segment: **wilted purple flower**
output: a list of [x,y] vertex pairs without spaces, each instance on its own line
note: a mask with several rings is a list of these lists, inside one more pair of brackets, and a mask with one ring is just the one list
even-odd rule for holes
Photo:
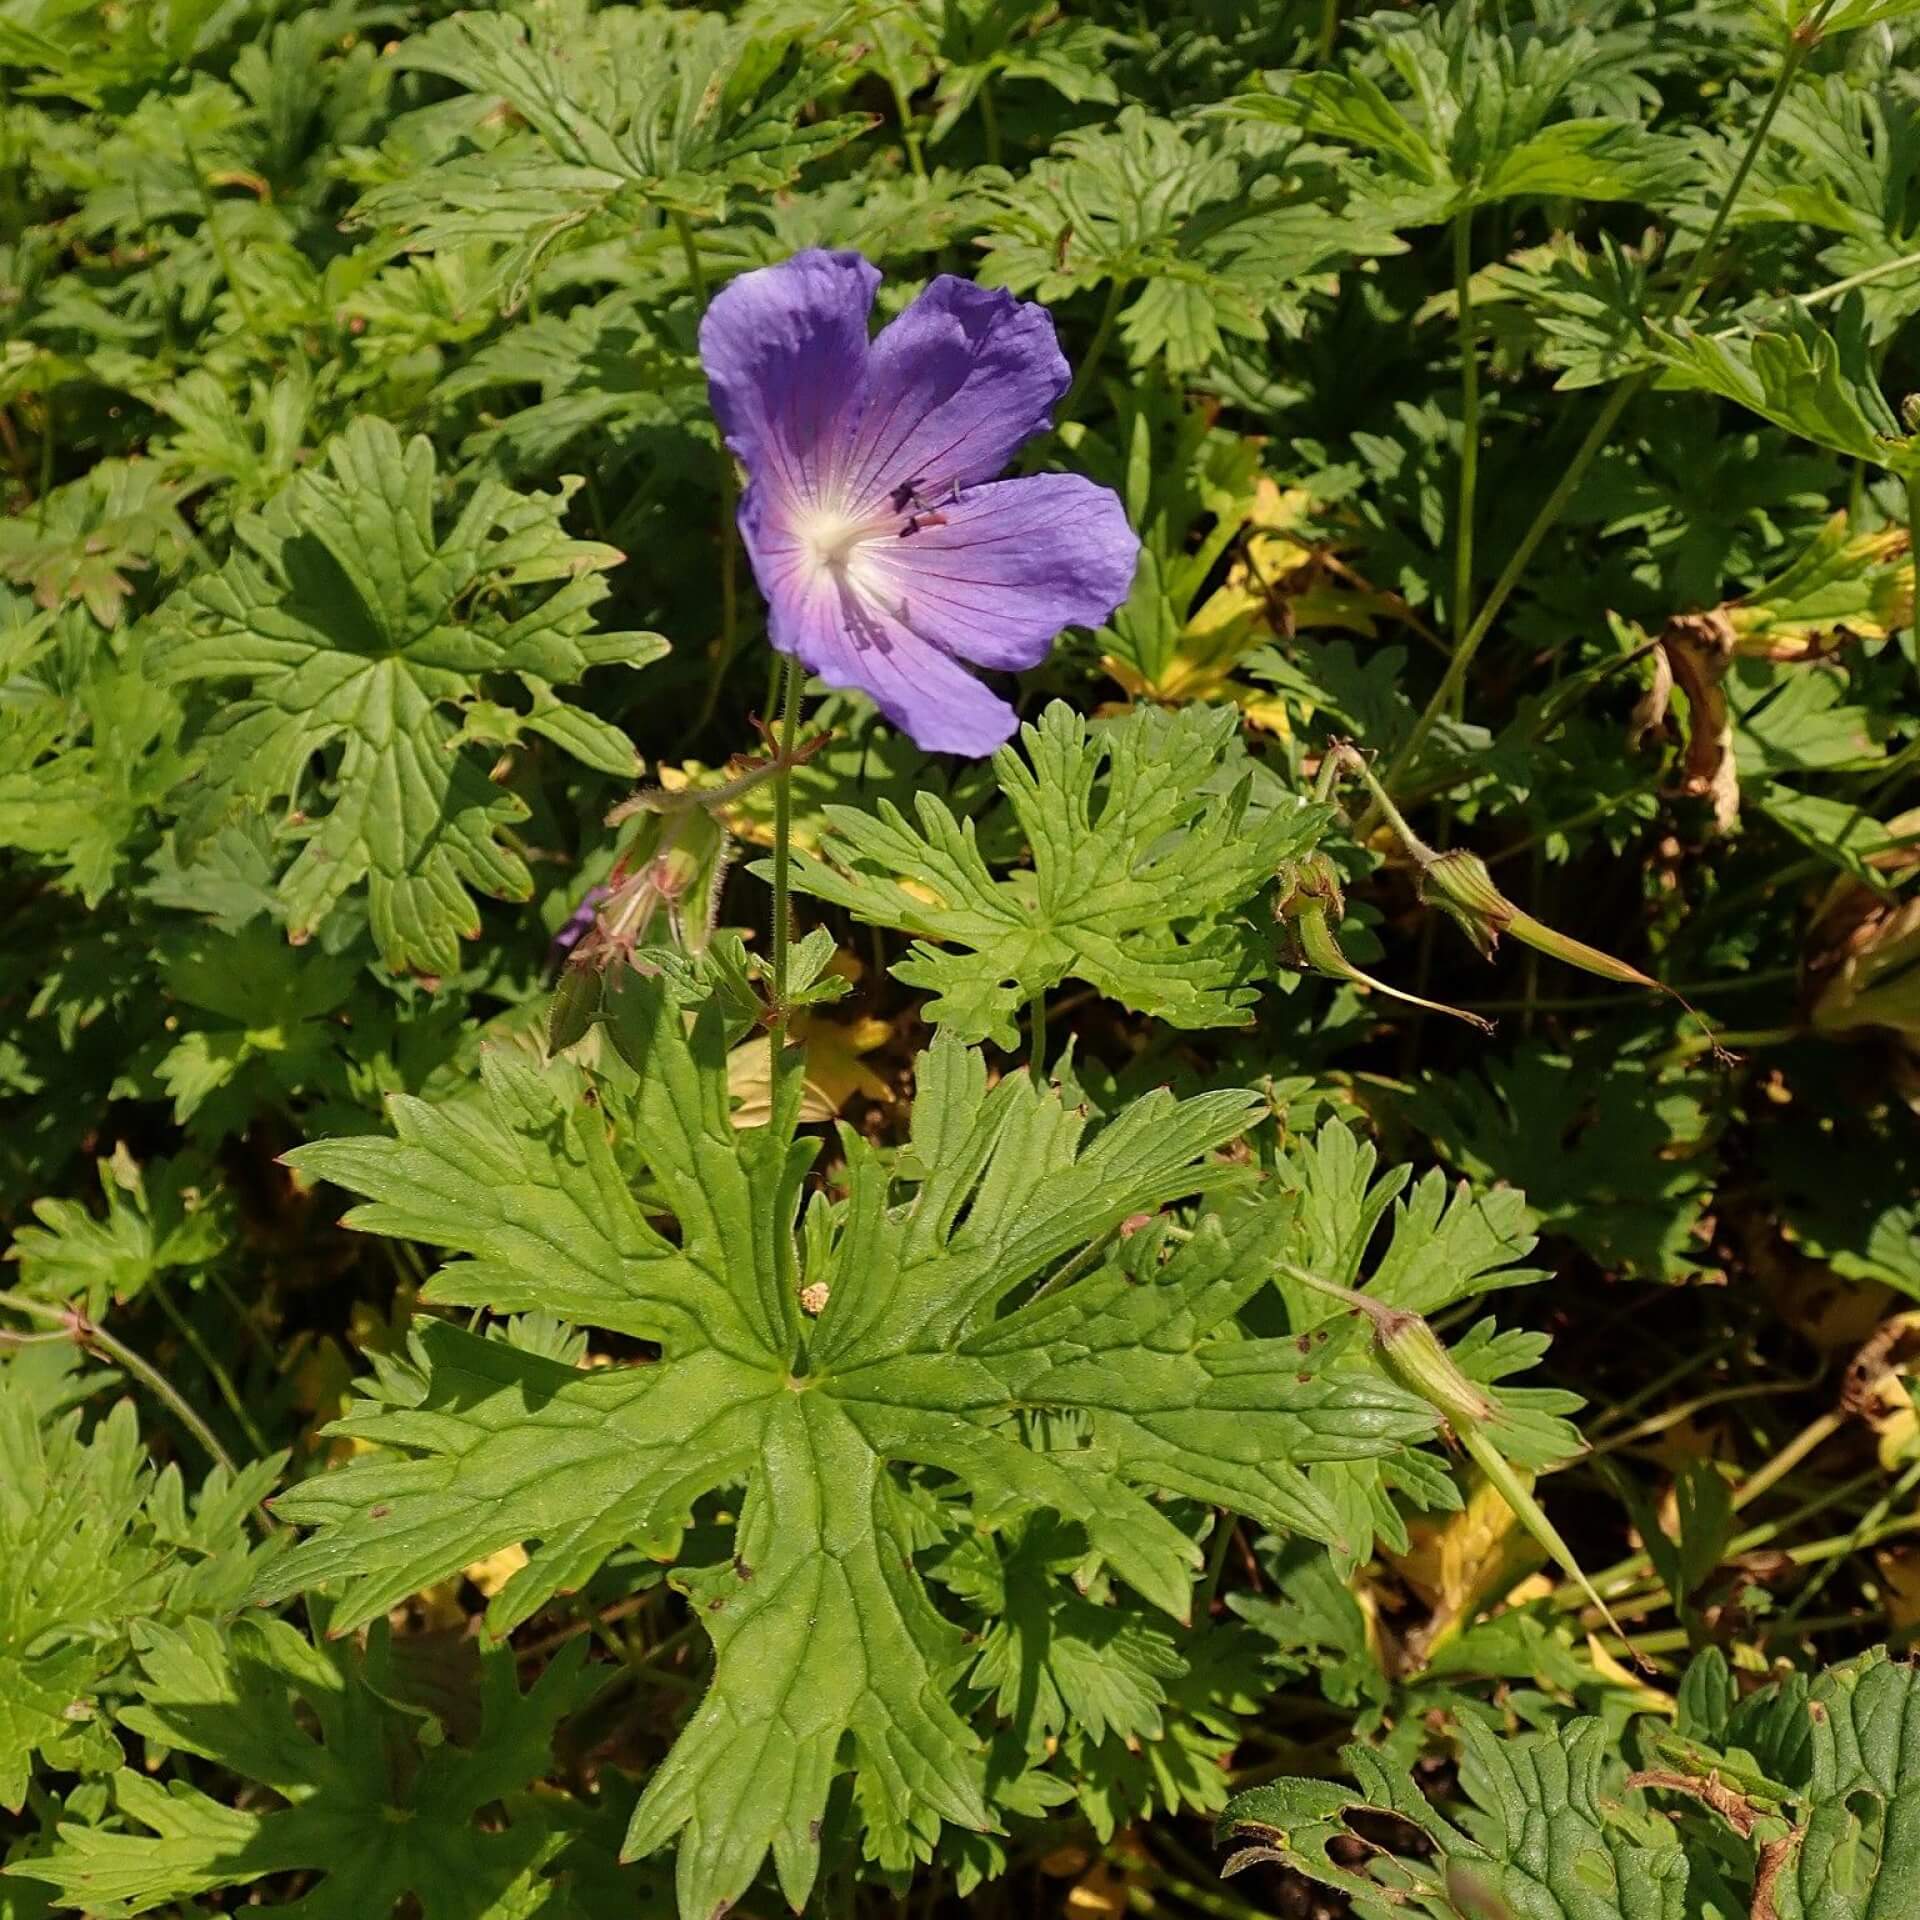
[[711,303],[699,335],[717,419],[749,478],[738,521],[770,614],[771,641],[833,687],[858,687],[923,748],[982,756],[1009,738],[1015,712],[967,670],[1035,667],[1064,627],[1101,623],[1128,594],[1139,548],[1117,496],[1080,476],[1051,473],[994,481],[1023,442],[1044,429],[1070,378],[1045,309],[953,276],[941,276],[873,340],[867,328],[879,271],[857,253],[810,250],[734,279]]
[[549,966],[558,966],[573,950],[595,924],[600,906],[608,899],[612,890],[608,885],[600,884],[590,888],[567,921],[554,936],[550,944]]

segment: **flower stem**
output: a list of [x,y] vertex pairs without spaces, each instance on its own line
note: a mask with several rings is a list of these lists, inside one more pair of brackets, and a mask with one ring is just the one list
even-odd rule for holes
[[1453,271],[1457,310],[1457,333],[1460,362],[1461,445],[1456,512],[1456,538],[1453,601],[1450,624],[1455,635],[1463,637],[1470,623],[1479,440],[1479,384],[1471,285],[1471,211],[1463,207],[1453,221]]
[[994,100],[990,77],[981,83],[979,95],[987,165],[997,166],[1001,164],[1002,146],[997,110]]
[[1339,0],[1323,0],[1322,14],[1315,47],[1316,65],[1325,66],[1331,62],[1339,28]]
[[675,212],[670,215],[671,224],[680,243],[687,266],[689,283],[696,298],[704,309],[709,299],[709,290],[704,267],[691,225],[684,214]]
[[[1461,636],[1440,683],[1382,778],[1387,789],[1396,786],[1414,761],[1438,719],[1450,710],[1476,653],[1548,532],[1555,526],[1594,459],[1605,446],[1624,411],[1649,383],[1650,375],[1642,371],[1619,383],[1603,406],[1564,472],[1541,506],[1474,619]],[[1823,5],[1795,38],[1783,60],[1773,88],[1707,234],[1661,319],[1683,318],[1690,311],[1704,285],[1718,244],[1783,101],[1818,36],[1828,6]]]
[[914,122],[908,94],[900,76],[897,63],[884,34],[876,34],[875,38],[880,54],[883,73],[893,98],[900,127],[902,142],[911,172],[917,181],[924,183],[928,179],[920,136]]
[[790,869],[792,757],[796,743],[806,673],[798,661],[790,657],[784,662],[785,694],[779,746],[781,764],[775,777],[774,798],[772,961],[772,1035],[776,1054],[784,1039],[789,1020],[788,983],[791,938]]
[[256,1455],[264,1456],[271,1449],[237,1390],[231,1375],[157,1276],[149,1281],[149,1288],[166,1316],[190,1347],[213,1382]]
[[0,1306],[59,1329],[81,1346],[105,1355],[154,1393],[192,1434],[213,1461],[231,1475],[237,1472],[236,1464],[195,1409],[155,1367],[75,1307],[60,1307],[11,1291],[0,1291]]
[[[712,667],[694,731],[702,731],[712,718],[724,679],[738,645],[738,491],[731,460],[723,447],[720,510],[720,631],[712,654]],[[685,257],[689,284],[703,311],[709,302],[710,289],[694,230],[685,216],[677,212],[669,216]]]
[[1913,569],[1914,586],[1910,614],[1910,625],[1920,637],[1920,472],[1908,472],[1905,483],[1909,544],[1909,562]]
[[1129,280],[1117,279],[1112,282],[1094,334],[1066,395],[1055,412],[1054,425],[1056,430],[1075,416],[1087,389],[1096,374],[1100,360],[1110,339],[1123,300],[1131,284]]

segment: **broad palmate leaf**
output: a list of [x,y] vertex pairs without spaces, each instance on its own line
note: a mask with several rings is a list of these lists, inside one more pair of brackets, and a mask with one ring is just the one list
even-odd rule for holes
[[988,1039],[1011,1050],[1018,1007],[1074,976],[1130,1007],[1187,1029],[1242,1024],[1251,1018],[1258,949],[1233,912],[1317,837],[1325,812],[1292,799],[1258,814],[1250,806],[1250,777],[1236,779],[1228,750],[1238,724],[1231,709],[1139,710],[1109,728],[1093,730],[1062,702],[1020,731],[1026,760],[1010,744],[994,756],[998,779],[1033,864],[995,879],[978,847],[976,830],[930,793],[917,796],[918,832],[892,802],[880,800],[876,817],[846,806],[825,809],[833,832],[818,857],[797,857],[795,885],[853,911],[860,920],[920,936],[895,976],[937,994],[926,1013],[970,1041]]
[[218,1468],[209,1476],[190,1512],[178,1468],[154,1474],[131,1402],[122,1401],[87,1433],[79,1408],[60,1413],[58,1389],[41,1392],[16,1363],[0,1370],[0,1562],[8,1570],[0,1583],[0,1806],[17,1810],[26,1796],[34,1755],[62,1769],[91,1772],[117,1764],[118,1750],[105,1728],[97,1689],[124,1659],[133,1624],[234,1607],[254,1577],[245,1517],[273,1483],[282,1459],[260,1462],[235,1477]]
[[1920,1739],[1920,1671],[1881,1646],[1812,1676],[1795,1673],[1739,1700],[1726,1664],[1712,1649],[1694,1663],[1683,1698],[1702,1704],[1706,1713],[1684,1714],[1673,1732],[1657,1738],[1661,1756],[1674,1764],[1654,1776],[1685,1826],[1729,1825],[1750,1853],[1751,1913],[1775,1920],[1879,1920],[1920,1912],[1920,1776],[1913,1757]]
[[[367,194],[361,209],[370,218],[402,227],[416,246],[439,249],[485,241],[500,248],[500,271],[515,302],[542,254],[568,232],[616,208],[631,218],[651,205],[678,217],[724,217],[733,190],[768,191],[788,185],[808,162],[829,155],[871,124],[864,115],[829,117],[811,111],[833,88],[834,60],[793,50],[793,36],[691,10],[623,6],[596,12],[563,7],[532,28],[512,14],[482,9],[461,12],[400,44],[395,63],[446,77],[478,96],[498,96],[523,128],[492,145],[398,177]],[[475,128],[498,119],[476,100]]]
[[[1346,1896],[1356,1920],[1397,1920],[1413,1914],[1507,1920],[1679,1920],[1688,1913],[1688,1857],[1667,1822],[1627,1803],[1625,1769],[1601,1720],[1582,1717],[1551,1731],[1504,1741],[1476,1720],[1461,1719],[1461,1783],[1474,1805],[1470,1834],[1442,1817],[1409,1777],[1367,1746],[1348,1746],[1341,1756],[1358,1785],[1302,1778],[1281,1779],[1235,1797],[1219,1824],[1220,1836],[1244,1843],[1225,1865],[1228,1874],[1257,1861],[1282,1865]],[[1369,1838],[1358,1847],[1350,1813],[1389,1812],[1426,1837],[1425,1858],[1406,1858]]]
[[[286,795],[315,826],[279,886],[293,938],[303,938],[351,888],[366,883],[373,934],[389,966],[451,972],[458,964],[457,937],[479,931],[469,887],[511,900],[530,896],[532,879],[501,830],[526,814],[525,803],[490,780],[486,759],[459,747],[450,703],[474,697],[482,675],[514,676],[532,704],[524,724],[591,766],[625,777],[639,762],[617,729],[556,699],[551,689],[605,663],[645,664],[666,650],[658,635],[594,632],[592,610],[608,590],[603,574],[623,556],[607,545],[570,538],[561,524],[570,484],[554,495],[520,495],[490,477],[478,480],[450,528],[439,529],[433,446],[371,417],[360,419],[259,514],[237,521],[238,549],[222,570],[201,576],[171,602],[159,669],[175,681],[248,681],[250,693],[226,705],[208,729],[210,807]],[[305,792],[313,757],[338,748],[330,808]],[[543,599],[518,590],[558,583]]]
[[[532,1881],[549,1837],[537,1820],[478,1830],[473,1816],[549,1770],[553,1728],[597,1687],[599,1678],[582,1668],[582,1643],[564,1649],[523,1696],[508,1653],[482,1654],[469,1698],[460,1672],[433,1672],[431,1642],[391,1643],[381,1622],[364,1653],[350,1643],[315,1644],[287,1621],[243,1620],[227,1633],[195,1619],[181,1629],[141,1628],[140,1704],[121,1711],[127,1727],[166,1748],[203,1757],[272,1792],[281,1805],[233,1807],[181,1782],[168,1786],[128,1768],[112,1782],[119,1813],[149,1833],[64,1822],[53,1854],[16,1863],[15,1872],[50,1883],[89,1915],[114,1920],[220,1888],[301,1870],[321,1876],[313,1891],[273,1909],[307,1920],[384,1920],[411,1893],[424,1920],[504,1920],[506,1896]],[[450,1703],[469,1725],[447,1727],[435,1709]]]
[[[1073,1282],[1063,1266],[1133,1214],[1248,1178],[1210,1153],[1251,1123],[1258,1103],[1244,1091],[1148,1096],[1098,1131],[1025,1074],[989,1086],[984,1060],[945,1033],[922,1060],[900,1195],[876,1149],[843,1131],[843,1199],[813,1198],[794,1252],[802,1183],[816,1146],[793,1137],[804,1077],[797,1048],[780,1058],[766,1127],[738,1129],[727,1093],[727,1032],[717,1003],[688,1021],[660,979],[631,976],[607,1015],[606,1039],[632,1072],[589,1085],[576,1069],[492,1060],[485,1100],[443,1107],[395,1101],[396,1138],[322,1142],[292,1156],[299,1171],[371,1196],[352,1222],[467,1253],[435,1275],[429,1297],[450,1306],[545,1310],[660,1344],[658,1361],[582,1372],[434,1322],[340,1430],[383,1449],[288,1492],[277,1510],[316,1531],[262,1587],[267,1599],[325,1580],[344,1583],[335,1629],[364,1623],[414,1590],[509,1544],[531,1545],[531,1561],[493,1600],[490,1628],[503,1634],[629,1542],[668,1555],[695,1499],[744,1486],[732,1558],[678,1575],[718,1651],[712,1686],[640,1801],[627,1842],[637,1856],[682,1833],[677,1880],[684,1913],[705,1920],[742,1895],[770,1849],[784,1894],[800,1907],[817,1873],[819,1823],[849,1735],[870,1844],[896,1867],[930,1851],[941,1821],[990,1827],[980,1744],[949,1698],[968,1655],[926,1594],[912,1556],[926,1541],[927,1505],[910,1508],[894,1467],[932,1468],[969,1489],[978,1526],[1049,1513],[1079,1526],[1091,1555],[1169,1614],[1185,1616],[1198,1549],[1150,1494],[1173,1491],[1340,1547],[1342,1522],[1308,1467],[1402,1452],[1435,1430],[1430,1410],[1351,1358],[1345,1336],[1305,1355],[1295,1341],[1243,1338],[1236,1312],[1264,1284],[1297,1201],[1292,1191],[1208,1220],[1164,1267],[1104,1266]],[[1073,1415],[1085,1444],[1046,1451],[1028,1427],[1041,1411]]]

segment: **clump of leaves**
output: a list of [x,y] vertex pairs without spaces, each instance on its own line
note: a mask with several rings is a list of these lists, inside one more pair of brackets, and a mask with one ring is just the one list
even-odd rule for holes
[[[677,1575],[719,1656],[710,1692],[641,1798],[627,1847],[642,1854],[678,1834],[682,1910],[703,1914],[740,1896],[770,1849],[783,1890],[798,1905],[812,1887],[827,1791],[849,1733],[871,1853],[893,1867],[927,1853],[941,1822],[992,1826],[979,1742],[949,1700],[963,1651],[912,1570],[931,1517],[891,1470],[897,1464],[947,1473],[969,1490],[982,1525],[1049,1513],[1076,1523],[1089,1554],[1170,1615],[1184,1617],[1200,1549],[1146,1493],[1165,1489],[1357,1551],[1310,1467],[1397,1454],[1435,1429],[1431,1410],[1369,1369],[1342,1365],[1347,1343],[1238,1338],[1235,1311],[1264,1285],[1292,1195],[1208,1223],[1162,1270],[1110,1265],[1047,1287],[1129,1216],[1242,1180],[1238,1168],[1206,1158],[1256,1117],[1248,1094],[1150,1095],[1099,1131],[1023,1074],[988,1087],[984,1062],[948,1031],[922,1060],[900,1195],[873,1149],[843,1130],[845,1198],[799,1200],[815,1144],[794,1140],[800,1057],[781,1053],[766,1127],[739,1130],[728,1113],[726,1024],[712,1002],[691,1023],[659,982],[632,978],[604,1030],[630,1074],[589,1089],[574,1070],[494,1065],[484,1102],[395,1108],[398,1136],[302,1148],[300,1170],[372,1196],[354,1222],[466,1252],[434,1277],[433,1299],[505,1312],[529,1305],[661,1343],[660,1362],[587,1375],[433,1323],[342,1430],[383,1450],[282,1498],[280,1513],[317,1529],[270,1576],[267,1594],[347,1579],[335,1627],[361,1623],[429,1581],[510,1544],[540,1543],[488,1610],[491,1630],[504,1633],[631,1541],[668,1553],[701,1493],[745,1485],[731,1558]],[[1079,1445],[1036,1446],[1031,1422],[1064,1412],[1084,1423]],[[645,1211],[630,1186],[637,1153],[654,1196]],[[679,1224],[670,1240],[646,1216],[664,1205]]]
[[[329,447],[326,466],[300,475],[260,513],[237,523],[239,549],[219,572],[198,577],[170,604],[161,671],[175,683],[245,681],[248,693],[207,718],[203,811],[212,818],[272,796],[288,798],[299,853],[277,884],[293,939],[306,939],[350,890],[364,884],[373,935],[389,965],[445,972],[458,967],[457,938],[480,930],[468,889],[525,899],[533,883],[506,830],[528,810],[460,746],[447,706],[477,700],[488,674],[513,678],[531,701],[525,727],[608,774],[630,775],[638,757],[617,729],[555,699],[552,689],[604,664],[642,665],[666,650],[657,635],[594,632],[591,611],[607,592],[604,573],[622,557],[611,547],[569,537],[560,521],[571,486],[552,496],[516,494],[496,480],[481,478],[444,531],[432,444],[365,417]],[[309,790],[311,761],[337,748],[325,799]]]
[[918,942],[894,974],[935,994],[927,1013],[966,1039],[1016,1045],[1015,1014],[1070,977],[1082,979],[1124,1005],[1188,1029],[1242,1023],[1249,1019],[1265,949],[1234,912],[1272,877],[1281,862],[1311,847],[1326,816],[1292,795],[1255,807],[1251,771],[1227,750],[1235,730],[1232,714],[1191,707],[1168,717],[1146,709],[1099,731],[1058,702],[1021,734],[1026,759],[1009,745],[994,757],[1007,813],[986,831],[1020,834],[1033,866],[997,878],[980,852],[980,828],[926,792],[916,796],[917,829],[884,798],[874,813],[830,806],[820,855],[796,859],[796,885],[873,923],[912,933]]

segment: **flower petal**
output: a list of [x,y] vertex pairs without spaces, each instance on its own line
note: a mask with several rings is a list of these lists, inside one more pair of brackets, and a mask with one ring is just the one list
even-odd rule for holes
[[1040,474],[979,487],[931,516],[916,516],[916,531],[873,542],[862,551],[861,582],[897,621],[945,652],[990,668],[1021,669],[1038,665],[1066,626],[1098,626],[1129,596],[1140,546],[1117,495],[1077,474]]
[[728,444],[747,467],[751,479],[804,503],[818,499],[823,465],[842,447],[858,415],[869,353],[868,319],[880,271],[857,253],[809,249],[775,265],[741,274],[716,295],[699,325],[699,346],[714,409]]
[[983,757],[1010,738],[1018,722],[1014,709],[956,660],[836,579],[808,573],[789,574],[783,591],[770,593],[770,639],[777,650],[793,655],[830,687],[866,692],[888,720],[924,750]]
[[850,502],[870,502],[903,485],[920,485],[931,501],[936,490],[982,484],[1002,471],[1022,444],[1050,425],[1051,411],[1071,382],[1046,309],[956,277],[941,275],[871,343],[863,403],[844,494]]

